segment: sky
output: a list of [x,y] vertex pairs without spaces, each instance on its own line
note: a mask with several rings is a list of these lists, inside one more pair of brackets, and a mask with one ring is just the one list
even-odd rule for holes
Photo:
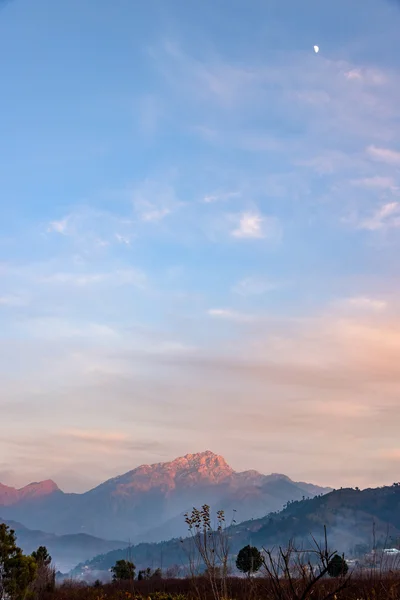
[[52,478],[66,491],[82,491],[137,466],[208,449],[223,455],[233,468],[285,473],[293,478],[337,487],[391,484],[400,479],[400,117],[400,2],[387,0],[201,0],[113,0],[9,0],[0,6],[0,482],[21,487],[33,480]]

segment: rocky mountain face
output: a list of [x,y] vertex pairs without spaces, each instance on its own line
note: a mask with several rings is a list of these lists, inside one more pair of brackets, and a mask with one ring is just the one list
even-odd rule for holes
[[104,538],[113,539],[157,541],[187,534],[183,513],[195,506],[205,503],[216,509],[224,509],[228,520],[235,514],[236,521],[260,517],[270,512],[279,510],[289,501],[326,493],[329,489],[303,483],[295,483],[286,476],[275,474],[266,476],[255,471],[235,472],[222,457],[208,451],[202,453],[186,455],[170,462],[141,466],[127,473],[109,480],[84,494],[64,494],[51,481],[32,485],[19,490],[0,492],[0,512],[6,518],[16,519],[31,528],[36,528],[59,534],[76,533],[86,533]]

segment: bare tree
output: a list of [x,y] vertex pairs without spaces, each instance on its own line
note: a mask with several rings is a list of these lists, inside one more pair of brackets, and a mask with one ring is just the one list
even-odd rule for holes
[[[263,565],[274,600],[309,600],[313,595],[315,588],[328,572],[329,566],[332,560],[337,553],[329,550],[327,541],[326,528],[324,528],[324,544],[319,543],[312,537],[313,547],[310,549],[298,550],[291,541],[286,548],[279,547],[275,550],[264,550]],[[329,584],[323,589],[323,594],[318,597],[322,600],[330,600],[349,585],[350,574],[345,574]]]

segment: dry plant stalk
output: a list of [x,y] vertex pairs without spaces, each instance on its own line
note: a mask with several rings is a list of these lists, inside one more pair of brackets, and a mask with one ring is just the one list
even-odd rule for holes
[[196,587],[197,594],[200,595],[195,580],[199,573],[200,561],[203,562],[206,568],[205,574],[209,582],[213,594],[214,600],[222,600],[228,597],[227,583],[229,550],[229,540],[226,528],[224,511],[219,510],[216,515],[216,527],[212,528],[210,510],[209,505],[205,504],[200,509],[194,508],[191,513],[185,513],[185,520],[188,526],[193,546],[189,552],[189,562],[191,575]]

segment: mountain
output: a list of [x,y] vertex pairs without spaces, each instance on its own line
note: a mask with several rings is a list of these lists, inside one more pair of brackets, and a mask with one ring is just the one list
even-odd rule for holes
[[[323,496],[292,502],[282,511],[231,526],[228,530],[230,551],[234,555],[245,545],[250,544],[262,548],[285,547],[291,539],[298,547],[309,547],[311,534],[319,542],[323,541],[325,525],[327,530],[328,543],[331,549],[350,556],[369,551],[373,548],[400,547],[400,483],[392,486],[365,490],[349,489],[335,490]],[[131,548],[130,552],[135,563],[141,568],[151,565],[158,566],[162,563],[165,569],[174,565],[183,565],[187,562],[189,538],[184,540],[174,539],[156,544],[142,543]],[[119,558],[126,558],[126,551],[118,550],[94,558],[86,563],[86,573],[107,571]],[[82,572],[82,565],[78,565],[73,574],[79,576]]]
[[32,483],[22,488],[18,489],[6,486],[0,483],[0,506],[7,506],[14,505],[25,500],[42,498],[58,491],[60,491],[57,485],[51,480],[47,480],[45,481]]
[[310,533],[318,540],[322,540],[325,525],[329,541],[339,552],[354,553],[357,546],[364,546],[369,548],[395,546],[400,545],[400,484],[363,490],[348,488],[333,491],[325,495],[291,503],[282,511],[254,521],[241,523],[234,529],[237,539],[251,540],[255,544],[261,546],[273,546],[287,544],[288,540],[294,537],[299,545],[310,539]]
[[274,474],[266,476],[255,471],[235,472],[222,457],[208,451],[178,458],[170,462],[142,466],[105,482],[84,494],[64,494],[56,487],[44,495],[19,496],[12,502],[10,494],[0,510],[4,517],[17,520],[32,528],[36,528],[60,534],[83,532],[103,538],[113,539],[120,538],[133,541],[156,541],[174,536],[185,535],[186,527],[182,516],[188,509],[206,503],[217,509],[224,509],[229,520],[234,514],[237,521],[262,516],[270,512],[280,510],[287,502],[326,492],[330,489],[303,483],[294,482],[284,475]]
[[108,541],[85,534],[75,534],[58,536],[37,530],[30,530],[20,523],[13,521],[5,521],[0,518],[0,523],[5,523],[16,532],[18,546],[22,548],[25,553],[29,554],[42,545],[47,547],[57,569],[63,572],[67,572],[75,566],[77,561],[82,562],[86,561],[96,555],[109,552],[116,549],[121,549],[127,546],[126,542],[116,541]]

